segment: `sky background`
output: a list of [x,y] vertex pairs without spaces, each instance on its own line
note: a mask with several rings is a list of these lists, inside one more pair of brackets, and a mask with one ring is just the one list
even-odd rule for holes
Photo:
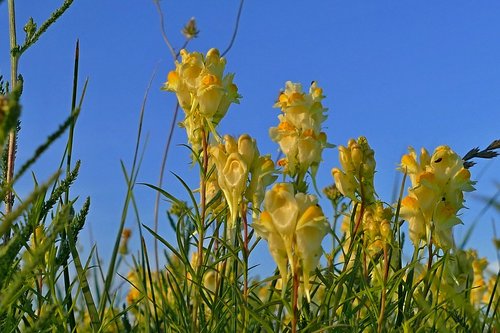
[[[330,143],[345,145],[349,139],[364,135],[376,153],[377,167],[375,185],[381,199],[390,203],[396,177],[396,167],[408,146],[425,147],[431,152],[439,145],[446,144],[462,156],[474,146],[486,147],[492,140],[500,138],[499,114],[500,100],[500,2],[496,1],[248,1],[244,3],[237,39],[227,56],[226,72],[233,72],[242,97],[240,105],[233,105],[219,127],[219,133],[237,135],[247,133],[257,138],[260,152],[276,155],[278,146],[269,139],[268,128],[277,125],[279,110],[271,108],[286,81],[302,82],[306,90],[313,79],[324,89],[328,118],[324,125]],[[91,248],[90,230],[102,256],[106,258],[111,251],[120,219],[126,188],[119,161],[130,167],[134,150],[140,109],[150,79],[155,72],[146,106],[143,133],[148,139],[138,181],[157,184],[163,152],[175,105],[175,94],[159,91],[168,72],[174,68],[173,60],[161,36],[159,18],[153,1],[123,0],[75,0],[74,6],[20,59],[19,71],[25,78],[22,119],[17,166],[29,158],[34,150],[70,112],[74,46],[80,40],[80,89],[86,77],[89,83],[75,135],[74,158],[82,160],[80,175],[71,192],[80,197],[77,206],[81,206],[84,197],[91,196],[91,210],[80,239],[83,249]],[[174,47],[180,47],[185,40],[179,31],[192,16],[196,18],[201,35],[187,46],[189,51],[205,52],[212,47],[226,49],[233,32],[239,1],[183,1],[161,1],[164,12],[166,31]],[[498,192],[500,161],[492,161],[483,160],[470,170],[479,190],[465,196],[469,209],[461,214],[465,225],[454,228],[458,242],[485,204],[484,200]],[[196,188],[197,169],[189,168],[189,151],[180,145],[186,142],[184,130],[176,128],[166,168],[180,175]],[[499,233],[498,213],[490,209],[480,219],[469,244],[492,261],[496,261],[492,240],[494,223]],[[39,26],[62,1],[16,1],[19,42],[25,39],[22,28],[31,15]],[[45,179],[57,169],[66,141],[61,138],[33,169],[39,180]],[[7,6],[5,0],[0,6],[0,73],[9,78]],[[138,184],[136,191],[143,223],[152,227],[155,192]],[[332,183],[331,168],[338,165],[338,150],[324,150],[318,181],[321,188]],[[185,197],[176,179],[168,171],[163,188]],[[20,195],[26,195],[32,187],[32,178],[28,175],[16,186]],[[257,250],[255,263],[272,262],[264,246]],[[161,234],[171,240],[171,230],[161,226]],[[136,220],[128,219],[126,226],[136,231]],[[132,252],[137,250],[137,231],[132,238]],[[160,214],[160,224],[166,227],[166,219]],[[169,207],[163,202],[162,213]]]

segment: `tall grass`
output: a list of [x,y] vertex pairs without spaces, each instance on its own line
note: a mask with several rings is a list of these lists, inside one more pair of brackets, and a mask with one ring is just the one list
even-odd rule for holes
[[[422,173],[449,174],[430,164],[453,159],[458,156],[446,147],[436,151],[425,170],[410,170],[411,151],[401,162],[403,177],[396,202],[385,202],[377,198],[373,180],[375,159],[366,139],[360,138],[338,148],[341,168],[332,170],[335,183],[324,188],[323,192],[331,205],[332,216],[326,218],[316,199],[315,175],[324,148],[332,148],[321,129],[323,93],[314,82],[308,95],[290,82],[278,98],[277,106],[286,114],[291,102],[313,99],[307,110],[319,123],[309,128],[293,123],[293,112],[272,131],[272,137],[283,149],[283,157],[276,164],[258,150],[256,140],[244,135],[237,139],[217,132],[217,125],[231,103],[238,102],[239,96],[231,75],[223,76],[223,61],[218,51],[212,49],[206,55],[175,50],[163,28],[162,34],[177,64],[163,88],[176,93],[179,101],[173,122],[182,109],[189,140],[186,146],[199,173],[200,188],[192,189],[179,174],[174,176],[185,192],[182,197],[174,195],[162,183],[173,125],[169,132],[158,184],[141,184],[171,204],[165,218],[175,236],[173,241],[158,231],[158,207],[153,222],[142,220],[134,191],[142,162],[142,127],[148,91],[141,110],[132,165],[128,168],[123,162],[122,171],[127,187],[122,213],[109,263],[102,265],[96,247],[83,259],[78,246],[78,237],[90,209],[90,197],[83,200],[69,190],[77,180],[80,162],[73,160],[74,134],[88,82],[78,88],[79,46],[76,42],[73,74],[72,105],[67,118],[14,173],[14,165],[21,110],[23,81],[16,68],[20,58],[73,3],[66,0],[39,28],[31,19],[26,25],[25,43],[17,43],[14,0],[9,0],[11,78],[0,85],[0,145],[3,157],[1,190],[6,204],[0,222],[0,332],[365,332],[497,332],[500,328],[500,272],[489,276],[485,270],[487,262],[472,249],[464,249],[445,237],[455,223],[458,209],[448,216],[447,224],[440,229],[437,203],[432,218],[415,218],[408,201],[429,198],[418,194],[427,184]],[[67,143],[59,166],[47,180],[39,180],[33,175],[34,189],[26,198],[16,198],[15,184],[54,142],[64,137]],[[214,112],[203,113],[204,93],[183,95],[182,68],[188,58],[200,60],[197,84],[214,85],[222,94]],[[500,142],[496,140],[483,150],[477,148],[464,155],[454,167],[460,177],[457,198],[442,197],[444,202],[456,200],[461,205],[462,192],[472,190],[469,176],[477,159],[496,157]],[[266,243],[278,266],[270,276],[258,277],[250,264],[259,243]],[[291,129],[308,144],[306,152],[316,152],[301,159],[299,144],[288,146],[282,141]],[[138,222],[139,248],[129,251],[131,230],[124,227],[131,212]],[[199,33],[192,19],[183,29],[186,39],[183,48]],[[235,38],[243,5],[241,0],[232,37],[222,56],[230,50]],[[498,210],[498,199],[488,198],[488,207]],[[154,1],[163,27],[163,13],[158,1]],[[153,252],[145,240],[149,234],[154,237]],[[122,275],[124,263],[128,264],[127,273]],[[289,217],[297,205],[297,216]],[[436,155],[444,149],[448,155]]]

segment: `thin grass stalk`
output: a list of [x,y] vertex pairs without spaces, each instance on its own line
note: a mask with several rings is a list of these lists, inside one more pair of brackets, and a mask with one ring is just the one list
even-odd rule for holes
[[[11,90],[14,90],[17,86],[18,66],[19,56],[13,51],[17,46],[16,30],[15,9],[15,0],[8,0],[9,31],[10,41],[10,58]],[[7,161],[6,183],[9,184],[12,182],[14,173],[14,167],[16,155],[16,145],[17,131],[15,127],[9,134]],[[5,199],[5,215],[9,214],[12,210],[13,202],[14,198],[12,189],[8,187]],[[10,238],[10,228],[4,235],[4,244],[6,244]]]
[[131,171],[130,174],[130,181],[127,182],[127,189],[126,196],[124,201],[120,223],[110,261],[105,281],[103,290],[106,295],[101,298],[101,302],[99,305],[99,312],[102,318],[104,315],[107,301],[109,296],[108,292],[112,284],[113,276],[115,272],[117,258],[119,250],[122,234],[126,220],[131,198],[135,183],[136,176],[137,176],[140,164],[138,160],[139,148],[141,140],[143,121],[145,110],[145,106],[152,82],[154,78],[154,73],[151,79],[146,90],[146,91],[141,108],[135,148]]
[[[397,205],[394,217],[394,221],[396,228],[397,243],[398,259],[396,271],[402,270],[402,259],[403,255],[401,229],[401,225],[399,219],[401,204],[404,192],[407,175],[407,170],[405,170],[401,184],[400,189]],[[399,327],[401,324],[403,319],[404,311],[405,296],[403,294],[403,287],[401,283],[398,283],[398,313],[396,319],[396,327]],[[412,274],[411,279],[414,278]],[[414,261],[412,259],[412,264]]]
[[[156,326],[156,330],[159,331],[160,329],[160,323],[158,315],[155,292],[154,287],[148,255],[147,250],[146,244],[144,238],[141,238],[141,254],[143,257],[143,267],[146,266],[147,270],[142,273],[145,274],[147,273],[147,279],[149,280],[144,282],[144,285],[147,286],[147,282],[149,282],[151,289],[151,293],[154,313]],[[159,270],[156,274],[160,274]],[[146,294],[147,296],[147,291]],[[149,303],[149,298],[148,301]]]
[[[86,275],[86,269],[83,268],[76,246],[73,235],[69,235],[69,244],[74,264],[80,283],[80,287],[82,291],[85,301],[90,319],[93,332],[98,332],[101,327],[101,322],[92,295]],[[70,329],[76,332],[76,325]],[[70,313],[74,315],[73,308],[71,308]],[[69,306],[73,307],[72,302]],[[66,291],[69,289],[65,289]]]
[[[169,129],[161,163],[160,172],[158,183],[157,187],[161,188],[163,183],[163,179],[165,171],[167,159],[172,140],[175,127],[180,107],[179,103],[177,101],[171,124]],[[154,229],[155,233],[158,233],[159,209],[161,192],[157,191],[156,193],[154,213]],[[155,264],[157,271],[159,271],[159,262],[158,239],[155,237],[154,242]]]
[[[74,311],[72,304],[73,302],[71,292],[71,286],[69,270],[66,259],[63,263],[64,284],[66,293],[66,304],[69,317],[68,320],[71,331],[74,331],[76,327],[76,321]],[[77,39],[75,50],[74,65],[72,98],[70,115],[75,109],[78,84],[79,51],[79,42]],[[74,135],[75,119],[72,117],[69,129],[69,134],[67,144],[67,152],[66,175],[68,177],[71,171],[71,165],[72,151]],[[64,204],[69,204],[69,186],[66,192],[65,191]],[[63,243],[66,239],[66,232],[64,229],[61,234],[61,239]],[[92,322],[94,325],[94,319],[92,316]],[[77,256],[79,253],[75,251]],[[75,253],[72,254],[74,258]]]
[[248,225],[247,218],[246,205],[242,204],[241,214],[242,218],[243,226],[243,265],[244,263],[243,272],[244,276],[243,287],[244,312],[243,318],[244,320],[243,326],[243,330],[246,331],[249,318],[249,314],[247,310],[248,308],[248,291],[249,293],[248,284],[248,269],[249,249],[248,245],[249,241],[248,232]]
[[[484,316],[485,316],[481,330],[483,333],[488,319],[488,315],[495,300],[496,290],[497,290],[500,279],[500,269],[499,269],[491,295],[490,299],[488,303],[486,311]],[[496,301],[496,303],[495,310],[497,309],[500,303],[500,299],[499,297]],[[493,325],[493,321],[494,317],[492,319],[491,317],[490,331],[491,329],[491,325]],[[496,315],[497,316],[498,316],[497,312],[495,311]]]

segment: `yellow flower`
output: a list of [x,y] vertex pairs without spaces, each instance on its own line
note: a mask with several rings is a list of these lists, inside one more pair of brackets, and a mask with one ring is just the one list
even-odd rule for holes
[[322,150],[327,147],[331,147],[326,140],[326,134],[320,130],[322,125],[327,116],[324,113],[327,109],[322,106],[321,101],[324,97],[322,93],[322,89],[317,86],[316,82],[312,83],[308,94],[302,91],[302,85],[288,81],[285,86],[285,90],[280,93],[278,100],[274,106],[280,108],[283,113],[278,116],[279,122],[279,126],[270,128],[269,133],[271,139],[279,144],[280,148],[285,156],[285,160],[281,163],[284,167],[284,172],[292,176],[299,174],[303,176],[310,168],[312,176],[314,177],[321,159]]
[[454,246],[452,227],[462,222],[457,215],[459,210],[464,207],[463,191],[474,191],[473,183],[470,179],[470,172],[464,168],[462,159],[447,146],[438,146],[431,157],[424,148],[418,161],[414,148],[409,147],[409,154],[403,156],[401,161],[400,170],[408,174],[412,183],[407,195],[401,202],[401,217],[408,221],[411,241],[416,245],[422,240],[427,242],[431,239],[436,246],[443,249],[448,249]]
[[231,228],[235,226],[236,219],[239,215],[239,206],[244,198],[253,203],[253,209],[257,211],[262,201],[264,189],[275,180],[274,171],[274,165],[268,156],[260,156],[257,146],[256,141],[247,134],[242,134],[237,141],[230,135],[224,136],[224,144],[215,145],[210,147],[211,160],[215,163],[217,175],[216,180],[220,188],[223,192],[229,207],[230,215],[229,223]]
[[273,220],[270,214],[266,211],[261,213],[259,220],[253,223],[252,226],[259,236],[265,239],[268,243],[269,250],[271,255],[275,261],[277,265],[280,272],[283,283],[285,286],[288,279],[287,269],[288,257],[283,238],[276,229],[274,225]]
[[164,90],[175,92],[178,98],[179,104],[185,113],[185,118],[181,125],[187,129],[188,141],[196,152],[200,148],[201,138],[201,133],[203,129],[212,131],[226,113],[231,103],[238,103],[239,96],[237,87],[233,82],[233,74],[224,75],[224,71],[226,62],[217,49],[210,49],[205,56],[197,52],[190,53],[185,50],[180,50],[181,61],[176,63],[176,69],[168,73],[167,80],[163,87]]
[[339,159],[342,169],[336,168],[332,168],[332,175],[338,190],[345,196],[354,201],[359,202],[363,201],[369,203],[375,202],[374,177],[376,163],[374,157],[374,152],[370,147],[366,138],[361,136],[357,141],[349,139],[347,147],[339,146]]
[[259,236],[267,240],[270,251],[279,268],[282,279],[285,285],[288,277],[287,260],[292,272],[300,272],[303,278],[303,285],[307,297],[310,302],[310,272],[318,265],[322,252],[321,242],[329,229],[329,225],[321,209],[317,204],[317,200],[315,196],[302,193],[295,194],[293,185],[289,183],[277,183],[265,194],[264,205],[264,210],[261,214],[259,220],[253,223],[253,227]]
[[307,207],[307,208],[301,215],[297,223],[296,232],[296,249],[300,259],[300,264],[302,272],[304,289],[309,302],[311,301],[310,292],[310,272],[312,271],[318,266],[320,258],[323,252],[321,244],[323,239],[328,231],[329,227],[328,223],[326,223],[325,217],[320,207],[314,204]]

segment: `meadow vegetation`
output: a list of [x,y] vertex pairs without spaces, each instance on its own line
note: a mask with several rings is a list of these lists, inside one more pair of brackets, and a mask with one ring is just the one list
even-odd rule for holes
[[[362,136],[335,147],[322,126],[329,112],[322,104],[325,96],[319,81],[308,85],[288,81],[276,95],[276,126],[269,129],[269,135],[281,151],[277,161],[259,151],[257,140],[246,133],[238,137],[218,131],[218,124],[241,98],[236,77],[225,70],[227,50],[187,51],[188,42],[199,35],[194,18],[182,29],[187,42],[177,51],[167,40],[175,64],[161,89],[177,96],[177,106],[193,167],[199,171],[199,187],[191,188],[180,175],[175,175],[187,195],[181,199],[160,184],[144,184],[171,205],[162,223],[170,223],[176,241],[170,242],[158,230],[158,220],[137,226],[141,248],[130,250],[131,230],[124,227],[129,211],[138,214],[134,191],[140,164],[140,124],[132,168],[122,170],[127,181],[127,194],[110,261],[102,265],[94,249],[84,258],[77,243],[92,200],[69,192],[77,177],[80,164],[72,156],[73,136],[87,85],[78,88],[78,42],[76,46],[72,106],[67,118],[33,154],[32,158],[14,168],[23,99],[23,77],[16,71],[19,59],[73,3],[68,0],[38,27],[33,20],[26,22],[24,43],[16,39],[14,0],[9,0],[11,78],[1,77],[0,93],[1,193],[6,206],[0,220],[0,332],[433,332],[497,332],[500,328],[500,272],[487,273],[488,262],[473,249],[457,246],[453,234],[468,192],[474,191],[474,164],[481,159],[496,157],[500,141],[495,139],[488,147],[459,156],[450,145],[418,150],[410,147],[397,167],[403,177],[396,202],[378,196],[375,184],[376,158],[367,138]],[[68,140],[59,167],[48,179],[37,181],[30,196],[16,197],[15,184],[58,137]],[[277,267],[270,276],[254,276],[249,262],[258,243],[265,243]],[[339,168],[332,168],[330,183],[322,184],[315,178],[325,149],[339,154]],[[127,275],[119,272],[124,260],[133,263]],[[155,237],[154,250],[145,240],[146,233]]]

